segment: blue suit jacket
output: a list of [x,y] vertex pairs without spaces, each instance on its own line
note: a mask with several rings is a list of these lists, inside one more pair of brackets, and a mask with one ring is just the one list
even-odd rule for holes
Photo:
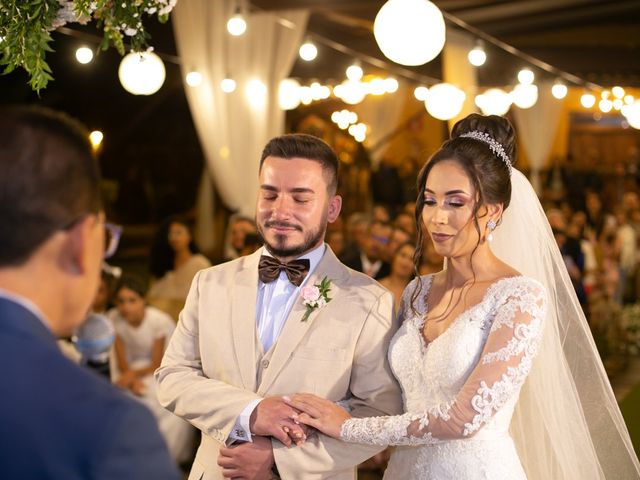
[[61,354],[53,335],[36,316],[19,304],[0,297],[0,439],[0,476],[6,480],[38,479],[84,480],[95,479],[175,480],[179,477],[151,413],[141,404],[121,393],[104,379],[70,361]]

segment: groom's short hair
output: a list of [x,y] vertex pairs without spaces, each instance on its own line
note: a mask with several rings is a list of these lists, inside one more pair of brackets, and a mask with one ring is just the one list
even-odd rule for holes
[[0,267],[21,265],[28,260],[34,251],[56,231],[70,226],[85,215],[98,212],[101,207],[99,188],[99,169],[93,154],[86,129],[76,121],[61,113],[40,107],[7,107],[0,110],[0,223],[3,232],[0,236]]
[[311,135],[303,134],[286,134],[274,138],[269,141],[264,148],[261,156],[260,165],[260,171],[266,158],[270,156],[287,159],[294,158],[299,158],[308,159],[320,163],[323,169],[327,183],[327,190],[332,195],[336,193],[338,182],[338,167],[339,163],[336,155],[332,148],[325,142],[319,138]]

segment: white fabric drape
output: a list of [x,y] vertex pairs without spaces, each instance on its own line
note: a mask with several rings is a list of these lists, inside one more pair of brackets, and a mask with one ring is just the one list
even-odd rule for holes
[[[245,215],[253,216],[257,191],[259,160],[262,148],[270,138],[284,132],[284,114],[278,104],[278,84],[289,75],[307,23],[308,11],[284,11],[246,15],[247,30],[242,37],[231,37],[226,30],[226,21],[232,14],[235,3],[230,0],[190,0],[178,3],[172,14],[178,52],[181,58],[183,75],[192,70],[200,72],[204,79],[198,87],[185,86],[188,101],[210,173],[219,194],[228,207]],[[256,78],[267,87],[263,105],[253,105],[247,100],[246,89],[248,83]],[[220,88],[220,83],[228,75],[237,81],[237,91],[226,95]]]
[[563,101],[555,99],[551,93],[551,83],[544,82],[538,85],[538,99],[535,105],[528,109],[522,109],[515,106],[512,109],[522,147],[530,163],[530,181],[535,190],[539,195],[541,189],[539,173],[544,167],[551,150],[558,128]]
[[211,176],[207,165],[205,165],[203,171],[199,187],[197,200],[195,230],[194,233],[196,242],[201,251],[207,253],[211,253],[215,247],[213,219],[214,219],[215,198]]
[[363,102],[355,106],[353,109],[358,115],[358,122],[363,122],[370,128],[365,141],[365,145],[369,148],[376,148],[370,151],[371,160],[374,168],[380,163],[387,149],[388,145],[378,143],[397,129],[406,105],[407,95],[407,82],[398,79],[399,87],[395,93],[378,96],[368,95]]

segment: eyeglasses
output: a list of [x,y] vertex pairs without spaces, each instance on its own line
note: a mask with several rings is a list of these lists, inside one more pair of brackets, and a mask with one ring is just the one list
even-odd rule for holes
[[107,222],[104,223],[105,233],[105,248],[104,259],[107,259],[113,256],[117,250],[122,232],[122,227],[118,225]]
[[[105,244],[104,260],[113,256],[117,250],[122,232],[122,226],[106,222],[104,222],[105,236],[104,234]],[[68,230],[74,227],[79,222],[85,218],[88,214],[83,214],[83,215],[75,219],[64,226],[61,230]]]

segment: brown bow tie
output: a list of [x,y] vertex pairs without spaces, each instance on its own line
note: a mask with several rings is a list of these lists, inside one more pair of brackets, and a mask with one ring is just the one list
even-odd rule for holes
[[259,277],[262,282],[269,283],[278,278],[280,271],[284,271],[290,282],[296,286],[300,286],[309,271],[310,263],[308,259],[298,259],[287,263],[283,263],[271,256],[262,255],[259,262]]

